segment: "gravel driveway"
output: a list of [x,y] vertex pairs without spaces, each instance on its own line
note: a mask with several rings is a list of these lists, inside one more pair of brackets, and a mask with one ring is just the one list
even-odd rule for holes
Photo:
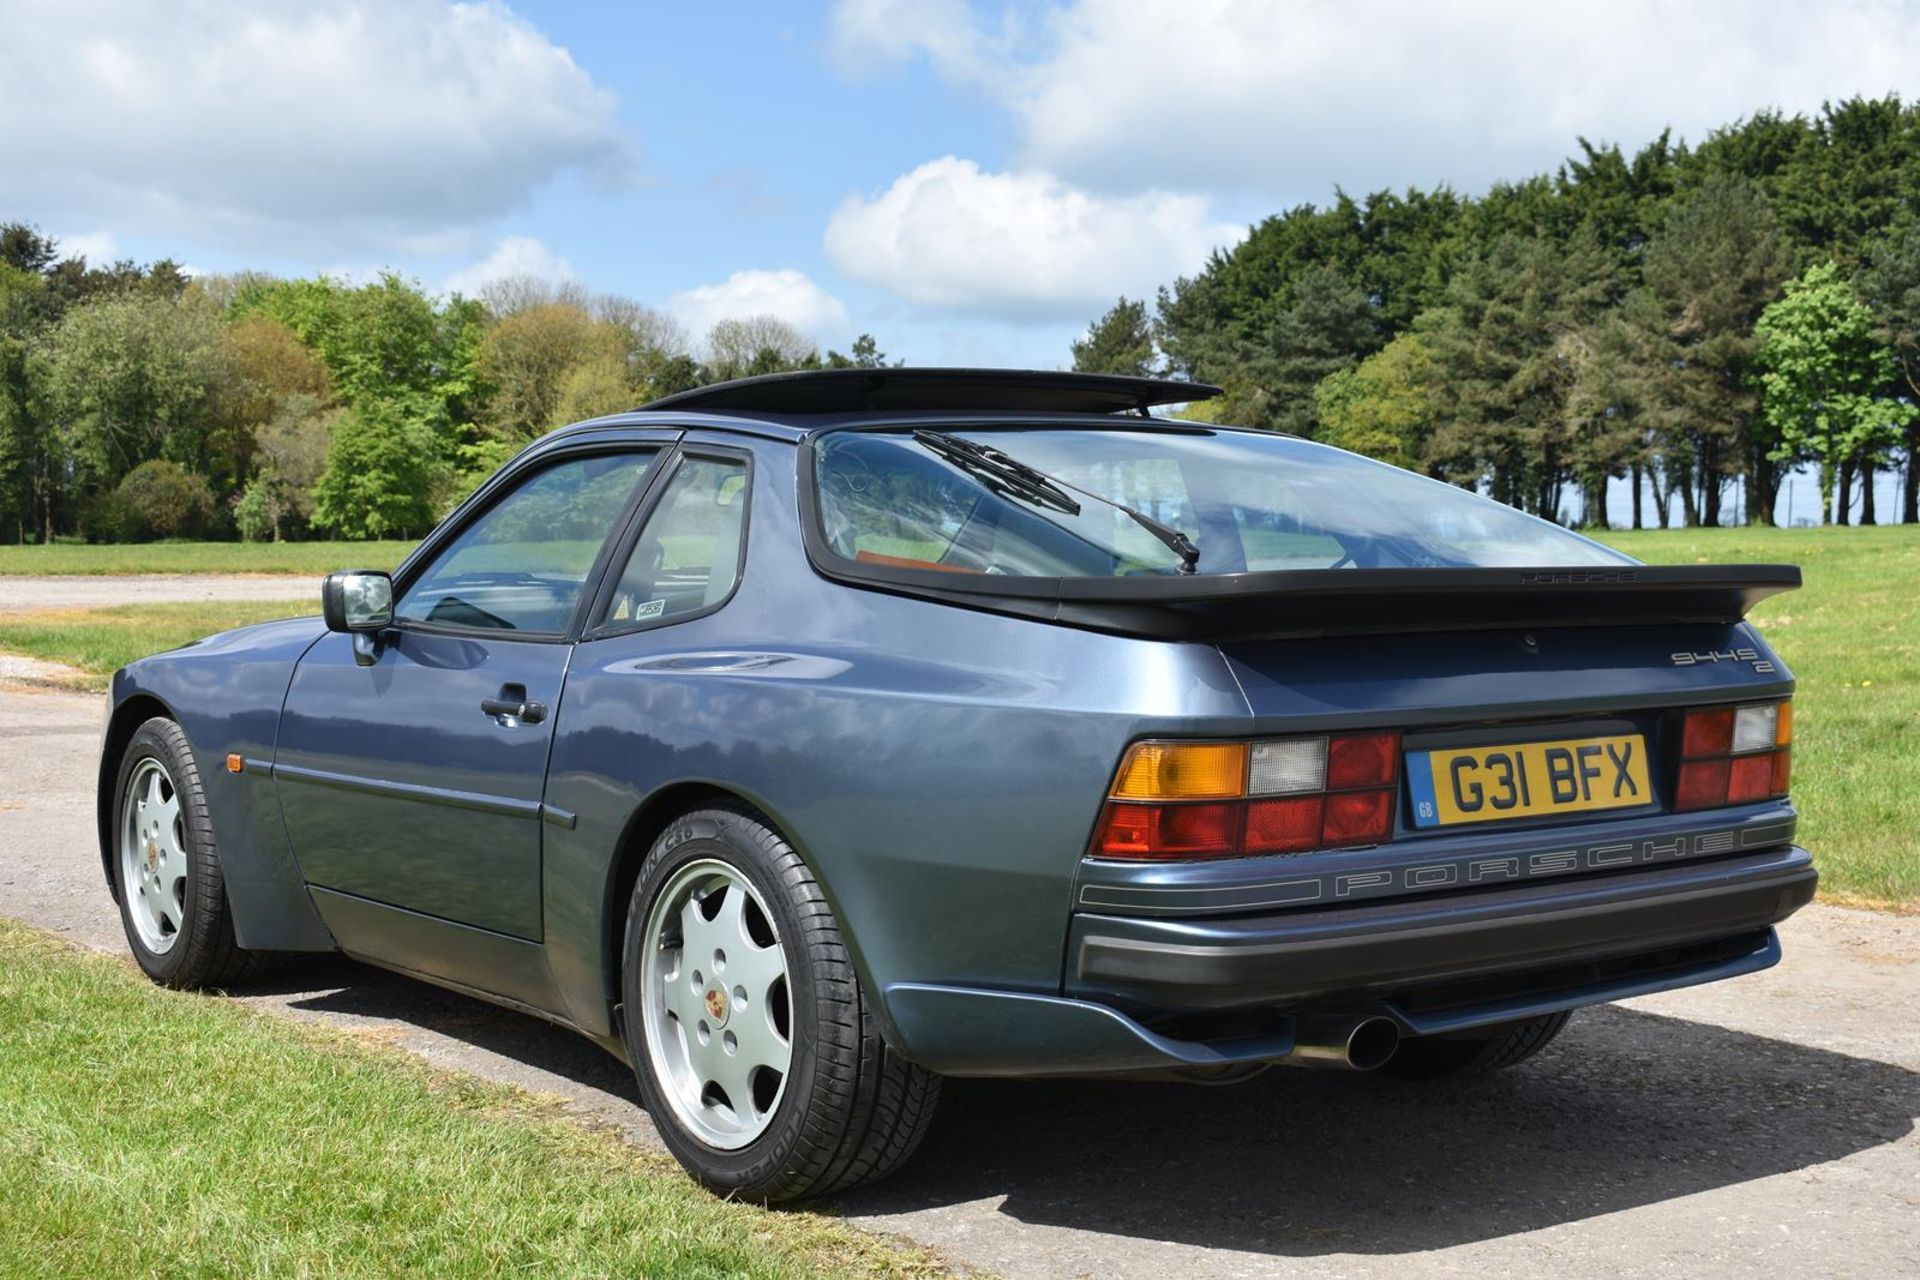
[[[1920,1275],[1920,920],[1815,906],[1784,926],[1787,962],[1766,974],[1587,1012],[1535,1063],[1480,1085],[1413,1088],[1372,1077],[1277,1070],[1234,1089],[1148,1084],[954,1082],[922,1158],[895,1181],[838,1201],[838,1210],[873,1229],[909,1235],[962,1262],[1016,1277],[1150,1277],[1466,1275]],[[441,1063],[557,1094],[647,1143],[656,1142],[625,1069],[583,1041],[537,1021],[337,959],[300,961],[241,998],[278,1013],[361,1028]],[[66,693],[0,692],[0,910],[118,954],[125,944],[101,879],[91,822],[100,700]]]
[[194,602],[222,600],[311,600],[317,613],[320,576],[182,574],[178,575],[0,575],[0,613],[33,610],[133,604]]

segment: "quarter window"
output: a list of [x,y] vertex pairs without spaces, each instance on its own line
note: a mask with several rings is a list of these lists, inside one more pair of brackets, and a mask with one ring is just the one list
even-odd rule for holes
[[563,461],[534,473],[468,525],[410,586],[394,610],[397,618],[437,625],[540,634],[565,633],[588,576],[613,528],[658,456],[656,450],[580,457]]
[[747,504],[747,468],[743,461],[692,456],[683,460],[651,515],[618,581],[605,620],[616,629],[632,629],[701,612],[724,602],[738,580]]

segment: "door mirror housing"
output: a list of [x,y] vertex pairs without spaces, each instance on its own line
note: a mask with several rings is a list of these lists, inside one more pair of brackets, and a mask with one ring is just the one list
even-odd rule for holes
[[357,633],[377,632],[391,626],[393,619],[393,590],[391,577],[385,572],[362,570],[348,570],[327,575],[322,584],[322,606],[325,623],[330,631]]

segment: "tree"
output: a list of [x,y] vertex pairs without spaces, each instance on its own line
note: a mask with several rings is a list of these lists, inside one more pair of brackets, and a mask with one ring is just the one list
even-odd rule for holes
[[1436,409],[1436,365],[1420,336],[1410,333],[1399,336],[1352,369],[1334,371],[1315,389],[1320,441],[1411,470],[1424,470]]
[[[1829,520],[1839,471],[1893,443],[1917,410],[1912,406],[1879,395],[1893,375],[1893,356],[1877,337],[1874,319],[1832,262],[1816,264],[1787,287],[1784,297],[1767,308],[1758,321],[1763,412],[1777,442],[1774,456],[1781,460],[1812,459],[1819,467],[1823,524]],[[1846,519],[1843,494],[1840,520]]]
[[853,368],[858,369],[874,369],[900,366],[904,361],[895,361],[890,365],[885,354],[878,347],[877,340],[870,333],[862,333],[852,342],[849,354],[843,355],[835,350],[829,350],[823,362],[824,367],[831,369]]
[[261,429],[278,418],[289,401],[299,399],[305,413],[332,401],[331,384],[324,363],[289,327],[263,314],[250,314],[228,325],[227,338],[233,354],[235,381],[224,421],[216,434],[213,447],[230,455],[233,476],[244,477],[251,471]]
[[1646,252],[1644,291],[1628,308],[1653,343],[1647,373],[1655,383],[1646,399],[1666,426],[1666,466],[1676,473],[1688,524],[1719,524],[1723,484],[1730,475],[1746,476],[1748,520],[1770,521],[1779,479],[1774,443],[1756,428],[1752,365],[1759,345],[1752,328],[1789,273],[1791,254],[1767,202],[1754,183],[1734,176],[1711,175],[1687,200],[1670,211]]
[[258,503],[269,522],[269,535],[276,540],[304,535],[314,515],[315,491],[327,464],[332,438],[345,411],[312,394],[295,392],[281,399],[273,417],[255,429],[257,472],[247,492],[258,490]]
[[568,369],[559,386],[552,416],[556,424],[569,423],[632,409],[649,398],[645,391],[636,387],[637,369],[617,351],[608,351],[592,357]]
[[137,541],[155,539],[200,537],[206,533],[215,511],[215,502],[206,480],[169,461],[154,458],[135,467],[119,483],[113,494],[123,520],[120,537]]
[[[1868,250],[1865,264],[1857,283],[1861,295],[1876,317],[1878,338],[1891,352],[1898,377],[1882,394],[1920,403],[1920,225],[1883,237]],[[1902,523],[1920,523],[1920,417],[1908,419],[1903,435]]]
[[379,404],[376,416],[390,416],[398,410],[430,430],[431,447],[442,457],[450,457],[486,393],[474,370],[487,311],[478,301],[454,297],[437,306],[418,286],[391,272],[373,283],[356,287],[325,277],[288,281],[254,276],[232,290],[231,314],[235,320],[258,312],[289,327],[325,364],[334,394],[345,407]]
[[771,315],[717,321],[707,336],[707,363],[711,380],[720,381],[746,376],[818,366],[818,347],[794,326]]
[[148,294],[103,295],[71,309],[47,338],[48,393],[82,482],[109,486],[142,462],[163,457],[229,488],[239,481],[222,459],[216,465],[215,434],[236,385],[236,366],[224,326],[211,307],[192,295],[175,300]]
[[1654,466],[1658,456],[1656,427],[1649,403],[1646,370],[1655,357],[1644,333],[1630,321],[1623,309],[1615,309],[1572,337],[1566,348],[1573,362],[1573,376],[1566,407],[1573,435],[1572,458],[1583,492],[1583,525],[1607,527],[1606,491],[1610,478],[1625,477],[1631,485],[1631,528],[1643,528],[1643,479],[1654,474],[1662,528],[1666,525],[1665,500]]
[[1090,326],[1086,335],[1072,344],[1074,371],[1144,377],[1154,374],[1157,360],[1153,337],[1144,302],[1132,301],[1122,295],[1113,307]]
[[439,466],[429,427],[394,403],[367,399],[349,411],[331,435],[325,470],[315,489],[313,523],[351,540],[414,536],[426,530],[434,520],[433,494]]
[[[65,472],[58,439],[46,403],[46,370],[44,357],[36,340],[42,327],[46,289],[42,276],[11,265],[0,265],[0,536],[23,543],[36,530],[45,539],[52,535],[55,477]],[[8,252],[7,257],[31,261],[33,255],[21,250]],[[14,228],[0,228],[0,240]]]
[[1225,327],[1188,335],[1185,369],[1198,380],[1219,383],[1226,393],[1217,409],[1219,419],[1311,437],[1318,426],[1314,389],[1330,374],[1349,367],[1379,347],[1381,336],[1369,296],[1333,267],[1308,267],[1293,280],[1285,307],[1270,310],[1271,318],[1255,338],[1241,337]]
[[570,419],[560,409],[567,381],[577,368],[594,360],[624,371],[627,361],[619,331],[596,320],[577,305],[555,302],[520,309],[495,322],[482,337],[475,371],[491,390],[484,417],[491,433],[517,446]]
[[1451,478],[1486,477],[1493,497],[1548,519],[1558,519],[1564,485],[1575,473],[1574,441],[1568,405],[1578,358],[1577,336],[1615,300],[1619,279],[1614,259],[1590,235],[1580,234],[1566,250],[1548,238],[1508,233],[1462,267],[1448,288],[1448,305],[1430,313],[1416,326],[1439,371],[1434,434],[1428,450],[1429,462]]
[[0,225],[0,264],[17,272],[35,276],[43,274],[59,259],[57,241],[40,233],[37,228],[25,223],[10,222]]
[[628,298],[611,294],[599,294],[592,298],[588,309],[595,319],[615,327],[624,336],[626,352],[630,360],[637,361],[648,355],[669,357],[689,354],[690,344],[684,326],[668,315]]

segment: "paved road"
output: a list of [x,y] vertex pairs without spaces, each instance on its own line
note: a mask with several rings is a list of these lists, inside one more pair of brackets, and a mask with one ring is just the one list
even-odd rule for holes
[[38,609],[225,600],[298,600],[317,613],[319,576],[185,574],[181,575],[0,575],[0,613]]
[[[838,1203],[853,1220],[928,1243],[955,1260],[1015,1277],[1229,1277],[1441,1274],[1593,1276],[1920,1275],[1920,920],[1814,907],[1784,928],[1788,960],[1770,973],[1587,1013],[1536,1063],[1480,1085],[1411,1089],[1378,1078],[1276,1071],[1234,1089],[1142,1084],[954,1082],[921,1160],[898,1179]],[[316,958],[241,997],[277,1013],[352,1026],[445,1064],[566,1096],[584,1114],[619,1125],[641,1142],[656,1142],[624,1068],[584,1042],[542,1023],[348,962]],[[90,825],[99,700],[70,694],[0,692],[0,909],[111,952],[125,948],[102,884]]]

